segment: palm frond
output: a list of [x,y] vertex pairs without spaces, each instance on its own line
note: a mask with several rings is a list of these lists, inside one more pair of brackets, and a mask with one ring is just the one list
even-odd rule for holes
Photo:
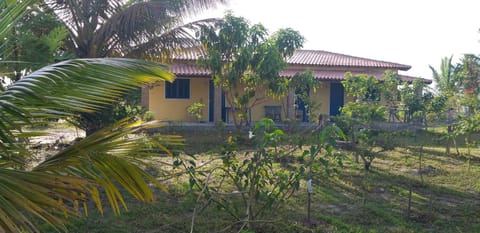
[[6,47],[4,39],[14,26],[16,21],[20,19],[26,13],[25,9],[26,11],[27,6],[31,5],[34,0],[26,0],[22,1],[10,0],[0,0],[0,37],[3,41],[0,44],[0,57],[6,52]]
[[184,52],[193,48],[200,48],[200,41],[195,37],[195,33],[203,28],[210,27],[222,21],[222,19],[212,18],[210,19],[205,19],[192,22],[172,28],[160,34],[155,35],[147,40],[146,42],[139,44],[133,48],[129,47],[128,51],[124,51],[125,56],[132,57],[140,57],[155,61],[164,61],[173,55]]
[[11,28],[14,26],[14,22],[18,20],[26,13],[25,9],[35,1],[33,0],[26,0],[22,1],[10,0],[0,0],[0,9],[2,9],[0,12],[0,38],[4,38],[9,33]]
[[109,58],[107,59],[79,59],[66,61],[45,67],[32,73],[9,87],[0,97],[0,102],[11,103],[10,107],[36,109],[51,114],[65,114],[73,111],[80,112],[88,112],[96,110],[118,99],[125,91],[129,90],[159,81],[172,80],[174,76],[166,71],[166,67],[160,64],[131,59]]
[[70,116],[76,112],[89,112],[94,111],[115,101],[128,90],[159,81],[172,80],[173,75],[165,71],[165,67],[156,63],[151,63],[143,61],[130,59],[112,59],[81,59],[67,61],[48,66],[34,72],[7,88],[0,96],[0,151],[4,154],[0,160],[3,163],[19,159],[19,148],[22,144],[17,141],[15,134],[21,132],[22,127],[28,124],[32,124],[38,121],[49,117],[60,118]]
[[[137,122],[131,123],[126,119],[110,127],[99,131],[89,136],[83,140],[46,160],[33,169],[34,171],[51,172],[59,174],[67,174],[73,176],[84,177],[95,182],[105,192],[110,205],[116,214],[120,213],[120,206],[126,207],[125,202],[121,194],[119,186],[130,193],[135,198],[142,201],[154,201],[154,196],[149,184],[151,184],[165,191],[167,189],[153,177],[139,167],[146,167],[145,159],[153,155],[158,155],[161,150],[165,153],[171,153],[168,146],[179,146],[183,144],[183,140],[177,136],[167,136],[163,135],[158,139],[152,137],[132,136],[153,127],[159,127],[159,122],[151,122],[147,123]],[[96,188],[92,188],[89,191],[90,198],[96,203],[99,210],[102,210],[101,200],[99,195],[100,191]],[[147,148],[158,148],[153,152]]]
[[167,4],[167,8],[172,12],[176,12],[177,16],[183,18],[191,16],[210,8],[215,7],[221,4],[224,4],[228,2],[228,0],[166,0],[168,1],[162,0],[154,0],[152,1],[163,2]]
[[148,36],[160,31],[165,31],[174,23],[175,19],[168,11],[163,3],[164,2],[148,1],[146,2],[141,2],[129,5],[124,9],[111,16],[109,19],[104,22],[95,35],[95,44],[99,46],[107,47],[106,51],[110,51],[117,47],[127,47],[136,44],[142,43]]
[[0,230],[3,232],[22,232],[26,231],[33,232],[38,232],[36,225],[32,220],[38,218],[51,225],[58,230],[62,230],[66,231],[65,225],[65,216],[76,216],[78,209],[75,208],[76,203],[86,202],[85,197],[84,190],[94,185],[87,180],[81,178],[61,175],[50,174],[42,172],[33,172],[19,171],[8,169],[0,169]]

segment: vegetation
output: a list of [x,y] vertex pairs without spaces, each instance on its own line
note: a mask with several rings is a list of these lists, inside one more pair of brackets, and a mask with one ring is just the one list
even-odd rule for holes
[[[138,58],[159,62],[167,62],[173,54],[197,47],[200,43],[194,36],[193,32],[201,27],[215,23],[218,19],[208,19],[185,23],[187,17],[203,10],[225,2],[224,0],[159,0],[137,1],[111,0],[66,0],[62,1],[52,0],[44,0],[46,7],[45,11],[53,11],[58,19],[57,24],[61,23],[66,33],[65,44],[65,49],[79,58],[125,57]],[[81,129],[85,130],[88,135],[127,116],[138,119],[145,112],[140,106],[140,87],[129,92],[109,107],[94,113],[80,113],[75,121]]]
[[195,118],[195,120],[201,120],[203,118],[203,114],[202,113],[205,106],[205,104],[198,102],[191,104],[187,109],[187,113],[188,111],[189,115]]
[[[123,232],[141,231],[194,232],[468,232],[480,232],[478,201],[480,170],[478,145],[480,126],[480,88],[478,84],[480,72],[480,57],[466,54],[459,64],[453,65],[451,57],[443,59],[440,73],[431,67],[439,92],[423,91],[426,85],[419,81],[404,84],[401,88],[397,73],[387,72],[381,81],[374,77],[347,74],[342,84],[354,100],[345,105],[335,125],[322,125],[287,134],[270,119],[261,120],[245,138],[239,130],[233,136],[220,125],[208,134],[198,136],[187,131],[187,143],[199,146],[182,151],[183,141],[180,137],[146,133],[148,129],[160,127],[157,122],[143,122],[127,117],[103,129],[87,126],[88,136],[48,155],[37,157],[28,139],[45,133],[35,131],[36,127],[54,120],[116,112],[113,118],[101,117],[109,121],[140,113],[137,96],[120,102],[113,110],[106,109],[129,92],[138,93],[138,88],[160,81],[172,81],[173,77],[164,66],[155,63],[125,58],[91,58],[110,56],[140,57],[157,61],[164,60],[173,53],[185,49],[205,48],[206,52],[202,65],[212,71],[215,85],[224,91],[238,130],[247,122],[247,111],[266,97],[280,97],[291,91],[311,109],[314,104],[308,101],[308,93],[318,85],[310,71],[288,79],[278,77],[279,71],[285,67],[285,58],[303,45],[304,38],[292,29],[282,29],[269,37],[263,25],[251,25],[244,19],[227,14],[224,20],[205,20],[182,25],[184,15],[224,2],[220,0],[98,1],[46,0],[44,5],[32,0],[15,1],[0,0],[0,25],[2,69],[13,82],[0,91],[0,232],[54,231]],[[422,127],[433,121],[441,126],[429,129],[389,130],[374,126],[373,122],[400,119],[398,112],[391,111],[401,105],[405,106],[403,118],[410,123],[421,123]],[[457,152],[455,156],[440,152],[444,140],[453,140]],[[195,103],[187,111],[199,119],[203,104]],[[152,202],[157,198],[162,202],[147,206],[132,201]],[[125,210],[132,210],[120,218],[109,218]],[[199,28],[199,42],[189,32]],[[439,113],[449,111],[447,125]],[[80,216],[85,217],[70,224],[66,221]],[[74,54],[85,59],[66,60]],[[98,123],[94,117],[87,121]]]
[[[305,180],[301,181],[299,189],[288,199],[277,203],[276,208],[267,212],[255,222],[255,232],[476,232],[480,230],[479,216],[476,206],[478,202],[476,194],[479,190],[477,182],[480,177],[479,149],[472,149],[472,162],[469,170],[464,156],[467,152],[462,139],[459,143],[461,156],[450,156],[443,153],[443,142],[436,140],[447,132],[436,130],[427,131],[407,131],[399,133],[395,140],[399,143],[395,149],[381,154],[368,172],[364,172],[363,164],[357,164],[351,150],[343,149],[338,145],[334,146],[334,151],[343,153],[341,168],[337,163],[330,163],[331,172],[327,175],[323,165],[319,166],[321,172],[312,174],[313,192],[311,198],[311,221],[307,222],[307,193]],[[215,204],[197,189],[190,190],[189,176],[180,176],[168,182],[170,191],[168,195],[162,194],[158,196],[159,201],[153,205],[133,204],[129,212],[118,217],[111,215],[99,216],[94,214],[70,225],[69,230],[76,232],[126,232],[139,231],[190,232],[194,213],[193,232],[238,232],[244,222],[240,223],[224,209]],[[196,152],[197,172],[205,172],[205,178],[215,169],[210,178],[210,188],[215,188],[221,180],[222,174],[215,167],[223,167],[222,156],[218,145],[219,139],[212,136],[212,132],[197,131],[193,132],[185,128],[183,134],[187,143],[186,150],[192,153]],[[306,164],[309,159],[300,150],[290,155],[274,160],[272,168],[283,172],[294,172],[300,166]],[[213,196],[227,198],[232,205],[239,207],[243,205],[239,195],[230,192],[235,189],[233,183],[225,180],[222,185],[223,189],[217,189]],[[247,153],[250,147],[243,145],[239,150],[238,159],[246,159],[241,152]],[[410,213],[408,213],[409,192],[412,189]],[[295,138],[304,134],[303,133],[283,136]],[[225,132],[221,137],[228,138],[229,134]],[[190,143],[198,140],[202,142],[198,144]],[[170,161],[166,157],[162,162]],[[478,141],[479,135],[473,136]],[[419,159],[422,155],[421,166]]]
[[[115,214],[120,214],[121,208],[128,209],[124,198],[125,192],[141,201],[150,202],[155,198],[150,184],[165,191],[163,185],[142,169],[148,156],[157,155],[159,151],[171,153],[166,146],[180,144],[181,140],[176,137],[127,137],[128,135],[140,133],[158,124],[154,123],[132,122],[126,119],[87,137],[73,145],[50,156],[39,158],[38,164],[32,164],[34,152],[30,150],[28,138],[42,133],[23,130],[27,127],[44,124],[51,119],[64,119],[80,112],[93,112],[106,107],[130,89],[160,81],[172,81],[173,75],[165,71],[165,67],[155,63],[129,59],[95,59],[91,58],[65,61],[44,67],[27,75],[5,88],[0,94],[0,165],[0,195],[1,199],[0,210],[0,232],[37,232],[39,223],[47,223],[56,230],[66,230],[65,223],[68,217],[79,216],[82,209],[86,214],[90,203],[94,203],[97,209],[102,213],[105,199]],[[24,16],[28,7],[33,1],[0,1],[0,37],[5,38],[20,17]],[[1,46],[2,55],[11,51],[8,46]],[[146,148],[159,148],[154,155]],[[11,42],[4,40],[2,45]]]
[[213,27],[206,27],[202,30],[200,38],[206,51],[205,57],[201,61],[201,65],[211,70],[214,85],[224,91],[226,102],[230,108],[235,126],[239,129],[248,122],[248,110],[254,106],[264,101],[267,96],[274,97],[285,96],[289,90],[288,79],[279,77],[279,72],[286,67],[285,58],[292,55],[295,50],[303,46],[304,39],[298,32],[291,29],[281,29],[269,38],[266,30],[262,24],[251,25],[243,18],[227,14],[223,21],[219,22]]

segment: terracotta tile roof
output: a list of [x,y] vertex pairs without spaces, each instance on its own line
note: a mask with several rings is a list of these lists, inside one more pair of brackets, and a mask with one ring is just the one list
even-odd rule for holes
[[169,66],[169,71],[173,73],[177,76],[183,76],[202,77],[209,77],[211,73],[209,70],[199,67],[195,64],[181,63],[175,63]]
[[[205,78],[209,78],[211,74],[209,70],[201,68],[194,64],[184,64],[180,63],[178,64],[174,64],[170,66],[170,71],[179,77],[185,76],[192,77]],[[344,79],[346,71],[340,70],[317,70],[313,72],[315,78],[323,81],[340,81]],[[287,69],[279,73],[280,77],[286,77],[290,78],[294,76],[298,73],[304,72],[306,70],[296,69]],[[375,76],[377,79],[381,80],[383,76],[383,72],[379,71],[369,71],[363,72],[360,71],[356,72],[352,72],[352,74],[366,74]],[[402,81],[411,82],[417,78],[415,77],[403,75],[398,75]],[[433,80],[422,79],[422,81],[427,84],[431,84]]]
[[358,67],[379,68],[392,69],[405,70],[409,70],[411,66],[395,63],[383,61],[364,58],[341,54],[318,50],[298,50],[287,60],[288,64],[295,65],[308,65],[319,66],[342,67]]
[[[289,65],[301,65],[316,66],[339,67],[353,67],[376,68],[392,69],[405,70],[403,71],[409,70],[411,66],[390,62],[358,57],[336,53],[329,52],[320,50],[297,50],[291,57],[286,60]],[[193,61],[197,61],[201,54],[200,50],[191,50],[181,54],[176,54],[173,58],[173,60]]]
[[[337,67],[337,70],[314,70],[315,79],[323,80],[339,81],[344,79],[345,73],[349,68],[361,68],[366,71],[351,72],[354,74],[364,73],[373,75],[380,80],[383,75],[383,70],[373,71],[367,69],[373,68],[403,70],[407,70],[411,68],[410,66],[395,63],[363,58],[317,50],[298,50],[286,62],[291,66],[296,66],[293,68],[289,68],[280,72],[280,76],[285,77],[292,77],[296,74],[304,71],[303,66],[306,68],[314,68],[321,69],[321,67]],[[210,77],[210,71],[206,69],[198,67],[194,62],[198,60],[200,53],[197,49],[190,52],[178,55],[173,58],[174,63],[170,67],[170,71],[178,76],[203,77]],[[403,75],[399,75],[402,81],[412,82],[416,77]],[[429,84],[433,81],[426,79],[421,79],[425,83]]]

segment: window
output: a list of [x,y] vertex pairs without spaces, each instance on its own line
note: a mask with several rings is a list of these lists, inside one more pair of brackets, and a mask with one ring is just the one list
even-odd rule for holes
[[189,99],[190,97],[190,79],[177,79],[172,83],[166,82],[165,90],[166,98],[179,99]]

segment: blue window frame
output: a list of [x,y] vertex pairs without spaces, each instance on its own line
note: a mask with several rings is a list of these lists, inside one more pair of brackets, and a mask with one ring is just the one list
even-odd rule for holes
[[166,82],[165,89],[165,95],[167,99],[189,99],[190,97],[190,79],[174,79],[176,80],[172,83]]

